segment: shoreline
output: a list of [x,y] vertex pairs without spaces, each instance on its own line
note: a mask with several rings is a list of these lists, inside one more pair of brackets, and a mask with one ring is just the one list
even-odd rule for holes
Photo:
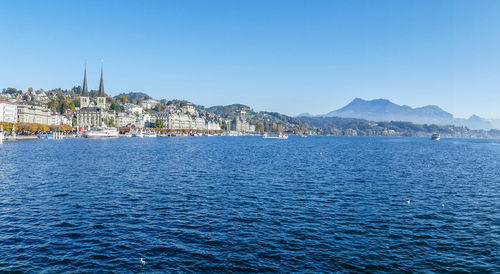
[[[82,137],[78,137],[75,135],[71,135],[65,136],[61,139],[42,139],[37,136],[18,136],[14,137],[10,136],[4,137],[3,141],[6,142],[24,141],[41,140],[51,140],[74,139],[107,139],[126,138],[151,139],[146,137],[140,138],[127,136],[121,133],[118,137],[88,138]],[[248,136],[259,137],[263,136],[261,134],[247,135],[186,135],[181,134],[177,135],[159,135],[154,138],[163,137],[173,137],[171,138],[180,137],[243,137]],[[363,136],[341,135],[307,135],[307,137],[352,137],[356,138],[371,137],[377,137],[375,138],[384,137],[409,138],[425,138],[432,139],[425,136],[382,136],[384,135],[376,136]],[[500,142],[500,140],[495,138],[468,137],[444,137],[444,139],[467,139],[490,140]],[[287,134],[290,136],[302,136],[299,134]]]

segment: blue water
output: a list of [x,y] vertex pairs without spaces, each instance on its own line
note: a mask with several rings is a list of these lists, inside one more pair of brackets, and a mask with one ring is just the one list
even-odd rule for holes
[[[49,272],[91,272],[95,271],[138,272],[214,271],[233,272],[414,271],[453,271],[500,272],[500,144],[485,140],[444,139],[435,142],[425,138],[291,137],[287,140],[264,139],[256,137],[210,137],[94,140],[78,139],[7,142],[0,146],[0,271]],[[147,261],[146,267],[139,263],[141,256]]]

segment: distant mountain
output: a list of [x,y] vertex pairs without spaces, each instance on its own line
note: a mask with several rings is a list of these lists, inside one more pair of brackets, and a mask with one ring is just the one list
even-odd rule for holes
[[472,115],[470,118],[466,119],[460,118],[456,118],[454,121],[454,125],[462,126],[466,126],[471,129],[495,129],[495,127],[491,122],[476,115]]
[[296,116],[297,117],[313,117],[315,116],[309,113],[302,113]]
[[453,119],[453,115],[436,106],[427,106],[419,108],[413,108],[403,105],[398,105],[386,99],[379,99],[367,101],[356,97],[354,100],[344,107],[338,110],[332,111],[325,115],[327,117],[334,117],[353,118],[364,119],[374,121],[408,121],[416,123],[439,124],[452,124]]
[[496,129],[500,129],[500,118],[491,118],[493,119],[488,119],[488,120]]
[[453,115],[434,105],[430,105],[417,108],[413,108],[409,106],[396,104],[386,99],[364,100],[356,97],[352,102],[340,109],[327,113],[324,117],[334,117],[353,118],[364,119],[372,121],[407,121],[420,124],[454,125],[461,126],[466,126],[472,129],[490,129],[495,127],[487,120],[474,115],[467,119],[455,119]]

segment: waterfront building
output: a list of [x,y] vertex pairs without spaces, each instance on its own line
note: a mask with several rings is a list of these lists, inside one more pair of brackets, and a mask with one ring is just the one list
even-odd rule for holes
[[131,126],[138,127],[142,127],[138,124],[137,123],[137,118],[135,115],[121,112],[116,115],[116,123],[115,123],[117,127],[133,127]]
[[188,114],[178,110],[170,109],[166,111],[158,112],[155,116],[154,120],[162,120],[165,128],[175,130],[182,130],[186,129],[193,130],[220,130],[220,125],[214,121],[208,121],[204,118],[199,116],[195,111],[193,115]]
[[146,128],[154,127],[154,122],[157,120],[154,120],[154,117],[147,113],[142,113],[144,114],[139,115],[136,120],[137,125],[140,125],[140,127],[148,127]]
[[230,123],[230,130],[233,131],[239,132],[250,133],[255,132],[255,125],[249,125],[251,124],[247,121],[238,117],[236,117]]
[[103,77],[103,69],[101,65],[101,72],[100,83],[98,92],[97,96],[93,98],[89,96],[87,84],[86,67],[84,73],[84,78],[80,100],[80,108],[77,112],[77,125],[80,127],[99,127],[104,125],[108,125],[116,120],[115,113],[107,110],[106,97],[104,90]]
[[18,118],[17,113],[17,105],[10,102],[1,98],[0,99],[0,122],[7,122],[16,123]]
[[242,122],[240,118],[239,117],[235,117],[231,123],[231,127],[230,129],[231,131],[242,132]]
[[61,115],[56,113],[52,113],[49,118],[48,121],[48,125],[67,125],[72,126],[72,120],[66,116],[65,115]]
[[47,108],[43,106],[32,104],[21,104],[17,106],[17,117],[18,122],[23,123],[36,123],[48,125],[49,123],[49,118],[51,115],[51,111]]
[[221,130],[221,127],[219,123],[213,120],[207,120],[207,130]]

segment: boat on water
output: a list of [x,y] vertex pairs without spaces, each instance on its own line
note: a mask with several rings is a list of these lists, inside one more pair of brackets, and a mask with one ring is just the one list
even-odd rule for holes
[[142,133],[143,135],[143,137],[152,138],[153,138],[157,137],[157,133],[153,130],[148,130]]
[[88,138],[110,138],[119,137],[119,133],[117,129],[115,128],[97,128],[95,129],[90,129],[86,131],[83,133],[83,137]]
[[130,132],[132,137],[134,137],[143,138],[144,136],[142,131],[140,130],[131,130]]
[[432,134],[431,139],[434,140],[440,140],[440,135],[438,134]]
[[263,135],[263,138],[266,139],[288,139],[288,135],[280,133],[279,135],[268,135],[267,133]]

